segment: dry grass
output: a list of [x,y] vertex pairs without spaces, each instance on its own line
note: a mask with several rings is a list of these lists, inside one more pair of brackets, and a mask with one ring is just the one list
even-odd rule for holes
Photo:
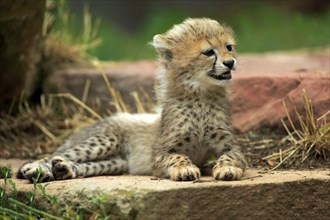
[[73,34],[71,29],[75,26],[74,21],[74,17],[68,10],[65,0],[60,0],[56,1],[52,0],[47,0],[47,6],[48,10],[45,15],[43,30],[43,35],[45,40],[43,50],[43,60],[51,67],[65,63],[81,63],[93,57],[89,53],[89,51],[101,45],[102,41],[98,36],[98,32],[101,21],[97,18],[94,22],[86,4],[84,8],[83,19],[80,33]]
[[25,101],[21,103],[17,103],[19,111],[15,115],[9,114],[2,114],[0,118],[0,151],[1,157],[16,157],[25,158],[50,153],[56,149],[61,142],[77,130],[90,124],[101,118],[99,115],[76,98],[69,94],[60,94],[58,95],[41,96],[41,105],[32,107]]
[[283,102],[284,107],[286,111],[288,119],[288,123],[286,123],[282,120],[283,125],[288,134],[288,136],[284,138],[290,142],[287,148],[283,149],[280,148],[279,151],[263,158],[264,160],[268,160],[275,161],[277,164],[272,170],[276,169],[285,163],[288,165],[292,165],[294,163],[304,163],[313,160],[317,158],[323,158],[326,160],[330,160],[330,124],[327,120],[328,116],[330,115],[330,111],[326,112],[325,114],[320,117],[316,119],[313,112],[313,107],[311,101],[308,96],[305,90],[303,90],[302,98],[303,98],[305,112],[303,116],[298,112],[297,108],[293,105],[294,112],[296,117],[298,118],[299,124],[297,125],[294,124],[292,118],[288,112],[287,104]]
[[[68,93],[64,93],[48,95],[42,95],[40,105],[32,107],[24,99],[14,104],[18,110],[17,114],[2,114],[0,118],[0,153],[1,157],[31,158],[32,157],[43,156],[52,152],[69,136],[84,127],[104,118],[85,103],[88,95],[88,82],[81,100]],[[117,112],[130,112],[130,107],[124,102],[119,93],[113,88],[104,72],[101,64],[97,62],[97,65],[103,75],[108,87],[112,102]],[[135,104],[139,112],[147,112],[153,104],[152,100],[149,96],[150,103],[145,105],[141,100],[141,96],[139,92],[133,90],[132,94],[135,99]]]
[[[54,151],[66,138],[80,129],[104,118],[101,115],[86,104],[90,85],[90,81],[86,81],[85,88],[81,100],[68,93],[63,93],[47,95],[42,95],[40,99],[40,105],[31,107],[25,99],[23,94],[17,101],[13,100],[12,108],[8,114],[2,114],[0,118],[0,153],[1,157],[8,158],[12,157],[23,158],[41,157]],[[92,64],[99,69],[103,76],[111,98],[112,104],[115,108],[115,112],[110,112],[109,115],[118,112],[131,112],[130,106],[125,103],[120,93],[113,88],[102,67],[102,63],[94,59]],[[154,104],[152,99],[143,89],[142,92],[134,91],[131,93],[134,98],[136,107],[139,112],[150,112]],[[144,97],[147,102],[142,102],[140,97]],[[17,109],[17,113],[12,114],[13,109]]]

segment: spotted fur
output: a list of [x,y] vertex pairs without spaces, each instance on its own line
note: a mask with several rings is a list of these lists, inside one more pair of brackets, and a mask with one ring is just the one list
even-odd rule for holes
[[212,156],[219,157],[212,170],[215,179],[228,180],[238,179],[242,177],[246,164],[243,156],[233,137],[230,120],[229,85],[230,71],[235,69],[237,64],[235,51],[232,49],[235,43],[231,29],[223,26],[211,19],[188,19],[181,24],[175,26],[165,34],[155,36],[152,43],[159,55],[160,68],[157,80],[161,106],[158,114],[133,114],[123,113],[112,116],[82,130],[68,139],[51,157],[43,160],[24,164],[18,172],[18,177],[32,179],[36,174],[36,169],[40,167],[42,171],[40,182],[101,175],[115,175],[126,173],[141,175],[153,175],[178,181],[192,181],[200,178],[201,170]]

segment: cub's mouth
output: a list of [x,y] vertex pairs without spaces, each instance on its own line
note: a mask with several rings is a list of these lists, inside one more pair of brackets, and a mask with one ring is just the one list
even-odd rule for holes
[[208,72],[208,76],[209,76],[216,80],[230,80],[232,77],[230,69],[229,71],[225,72],[220,75],[216,75],[215,72],[216,71],[212,71]]

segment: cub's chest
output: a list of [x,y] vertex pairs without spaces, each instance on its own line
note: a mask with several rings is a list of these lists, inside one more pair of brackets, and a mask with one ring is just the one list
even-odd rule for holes
[[215,103],[203,102],[190,101],[190,102],[179,104],[176,107],[178,115],[177,119],[172,121],[176,126],[177,124],[178,129],[181,129],[182,133],[189,134],[193,134],[195,138],[201,141],[206,137],[204,136],[209,136],[211,132],[215,132],[218,130],[222,130],[228,126],[229,117],[228,116],[227,108]]

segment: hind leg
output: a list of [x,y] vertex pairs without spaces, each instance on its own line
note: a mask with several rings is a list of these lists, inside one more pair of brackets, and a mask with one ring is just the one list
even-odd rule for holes
[[72,147],[60,152],[55,152],[53,156],[60,156],[68,160],[79,163],[90,161],[99,160],[119,154],[121,150],[118,142],[119,142],[116,136],[112,134],[102,135],[101,134],[94,136],[90,137],[80,143],[75,145]]
[[[86,162],[99,161],[106,161],[106,158],[110,158],[115,156],[119,154],[121,150],[116,136],[111,134],[103,135],[100,134],[95,136],[90,137],[78,144],[70,148],[68,148],[59,152],[55,152],[53,157],[50,159],[44,159],[42,160],[24,164],[19,170],[17,177],[20,178],[30,179],[35,178],[37,174],[37,169],[40,168],[42,173],[39,182],[43,182],[50,181],[57,179],[67,179],[76,178],[79,176],[84,176],[90,172],[83,172],[84,168],[89,169]],[[93,173],[87,176],[98,175],[103,175],[101,171]],[[92,165],[98,166],[102,166],[103,163],[98,164],[100,165],[94,164]],[[86,164],[84,165],[80,165],[81,164]]]
[[81,177],[86,177],[104,175],[117,175],[128,171],[128,165],[127,161],[119,157],[109,158],[108,160],[80,163],[76,163],[65,159],[60,156],[55,156],[52,160],[52,172],[56,180],[65,179],[69,179]]

